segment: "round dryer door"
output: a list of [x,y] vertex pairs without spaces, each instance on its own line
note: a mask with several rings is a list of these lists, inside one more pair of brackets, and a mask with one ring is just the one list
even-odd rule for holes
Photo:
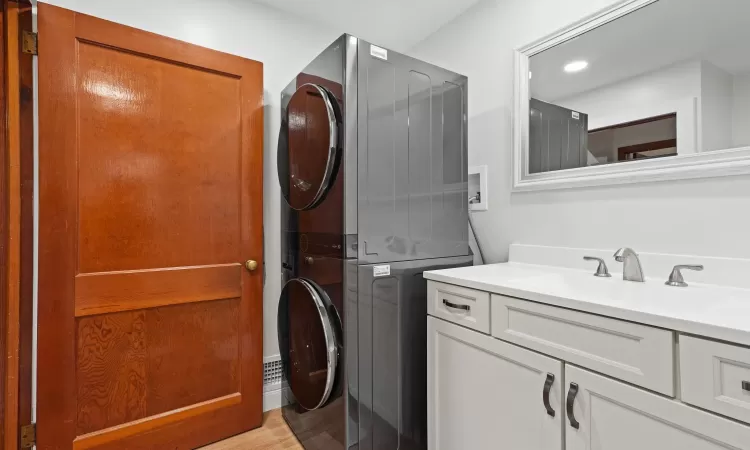
[[333,390],[339,355],[337,345],[338,340],[336,334],[340,324],[333,323],[337,319],[330,301],[324,291],[313,282],[306,279],[296,278],[287,282],[283,288],[279,304],[278,321],[279,345],[286,378],[293,395],[299,405],[308,410],[314,410],[326,404]]
[[279,179],[282,193],[288,204],[295,210],[305,210],[314,208],[324,199],[335,178],[339,157],[340,115],[337,101],[331,92],[319,85],[307,83],[299,87],[290,99],[286,109],[286,115],[282,119],[282,125],[279,140],[278,163]]

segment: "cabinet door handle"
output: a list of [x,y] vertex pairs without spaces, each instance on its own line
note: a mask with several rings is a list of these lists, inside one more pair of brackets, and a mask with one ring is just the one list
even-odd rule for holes
[[555,418],[555,410],[551,406],[549,402],[550,391],[556,377],[552,374],[548,373],[546,379],[544,386],[543,393],[543,402],[548,415]]
[[742,381],[742,389],[746,391],[750,392],[750,381]]
[[468,312],[470,311],[470,307],[469,305],[465,305],[455,304],[446,300],[447,299],[443,299],[443,304],[447,307],[454,309],[462,310]]
[[571,383],[570,386],[567,397],[566,407],[567,413],[571,427],[579,430],[579,423],[576,419],[574,415],[574,402],[578,392],[579,386],[575,383]]

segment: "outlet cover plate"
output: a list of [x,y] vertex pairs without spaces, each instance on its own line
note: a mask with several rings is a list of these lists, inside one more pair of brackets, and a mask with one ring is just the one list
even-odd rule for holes
[[488,187],[488,168],[485,164],[480,166],[469,167],[468,176],[469,174],[469,198],[476,195],[477,187],[480,194],[480,202],[471,204],[469,209],[472,211],[488,211],[488,205],[489,196]]

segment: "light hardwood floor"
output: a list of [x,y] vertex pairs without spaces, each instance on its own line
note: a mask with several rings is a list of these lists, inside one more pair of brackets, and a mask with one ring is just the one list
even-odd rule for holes
[[232,438],[203,447],[199,450],[245,450],[249,449],[258,450],[304,450],[286,424],[281,414],[281,410],[277,409],[264,414],[262,427]]

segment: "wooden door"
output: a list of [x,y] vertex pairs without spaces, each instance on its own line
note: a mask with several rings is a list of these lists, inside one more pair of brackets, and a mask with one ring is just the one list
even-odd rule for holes
[[[428,317],[428,446],[429,450],[498,449],[550,450],[563,448],[562,426],[564,415],[562,408],[562,362],[445,321]],[[545,404],[545,397],[548,399],[549,412]]]
[[[566,450],[643,450],[688,449],[693,450],[750,449],[750,427],[689,406],[681,402],[646,391],[582,369],[566,365],[565,372],[567,402],[572,402],[572,415],[568,415],[566,422]],[[575,397],[570,392],[571,383],[575,383],[577,390]]]
[[[262,410],[262,64],[39,3],[39,91],[40,181],[38,379],[38,445],[40,449],[190,449],[261,425]],[[254,270],[244,269],[247,259],[259,262]]]

